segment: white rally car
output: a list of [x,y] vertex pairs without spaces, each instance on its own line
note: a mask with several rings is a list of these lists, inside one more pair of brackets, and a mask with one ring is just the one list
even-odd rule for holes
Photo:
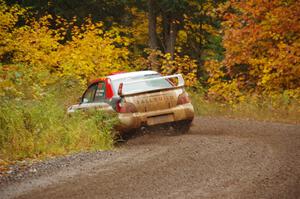
[[69,113],[82,109],[93,109],[91,108],[101,109],[105,111],[112,111],[117,112],[121,123],[116,127],[121,133],[142,127],[158,125],[172,125],[176,131],[183,133],[188,131],[194,116],[194,110],[187,93],[184,88],[184,81],[182,75],[178,74],[177,75],[163,76],[157,72],[153,71],[139,71],[137,72],[129,72],[112,74],[104,78],[100,78],[93,81],[91,83],[83,94],[79,103],[68,108]]

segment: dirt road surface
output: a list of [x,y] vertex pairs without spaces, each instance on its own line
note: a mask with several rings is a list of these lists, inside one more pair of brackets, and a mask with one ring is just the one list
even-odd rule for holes
[[189,133],[182,135],[169,134],[165,132],[153,132],[135,137],[119,147],[104,158],[99,157],[94,159],[83,160],[81,164],[74,164],[37,177],[3,185],[0,189],[0,198],[123,198],[241,198],[245,199],[250,198],[291,199],[300,198],[300,125],[225,119],[225,118],[206,118],[199,117],[194,120],[192,129]]

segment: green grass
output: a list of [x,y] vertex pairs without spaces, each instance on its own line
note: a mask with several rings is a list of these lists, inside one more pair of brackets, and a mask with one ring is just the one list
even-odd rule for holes
[[7,161],[21,160],[27,158],[40,158],[57,155],[66,154],[74,152],[92,150],[100,150],[111,149],[113,146],[113,138],[111,134],[114,125],[117,121],[116,117],[107,113],[97,111],[87,112],[78,112],[71,115],[66,115],[66,107],[62,104],[54,97],[47,97],[41,100],[34,100],[30,101],[20,100],[22,101],[15,100],[5,101],[1,103],[0,112],[0,159]]
[[274,99],[270,97],[260,97],[259,99],[251,96],[246,97],[245,101],[240,103],[232,104],[225,102],[220,102],[207,99],[203,93],[193,91],[195,92],[189,92],[195,109],[196,114],[202,116],[219,116],[232,118],[236,118],[251,119],[263,121],[270,121],[290,123],[300,123],[300,105],[299,101],[286,99],[285,95],[280,97],[281,98]]

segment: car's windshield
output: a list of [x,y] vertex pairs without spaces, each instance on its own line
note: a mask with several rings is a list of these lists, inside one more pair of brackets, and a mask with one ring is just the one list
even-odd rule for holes
[[[154,80],[147,81],[143,81],[135,83],[123,85],[123,93],[133,93],[138,92],[149,91],[159,89],[169,88],[173,87],[171,83],[168,80],[164,79],[152,79]],[[115,93],[119,92],[117,91],[121,82],[129,82],[133,81],[149,79],[154,78],[161,77],[161,75],[159,74],[150,74],[152,75],[147,75],[131,77],[127,78],[119,79],[113,81],[114,93]]]

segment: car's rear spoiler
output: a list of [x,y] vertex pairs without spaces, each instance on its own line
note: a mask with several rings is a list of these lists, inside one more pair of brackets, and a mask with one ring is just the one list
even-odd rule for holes
[[[176,74],[174,75],[165,76],[146,79],[133,81],[124,82],[120,83],[118,90],[118,95],[121,96],[125,96],[139,94],[143,93],[152,92],[163,90],[169,90],[184,87],[184,80],[181,74]],[[173,85],[173,87],[163,88],[158,88],[146,90],[135,90],[127,92],[126,91],[125,93],[123,88],[127,85],[134,84],[138,87],[138,84],[142,82],[152,81],[156,80],[160,80],[161,79],[165,79],[170,82],[171,85]],[[172,78],[177,78],[178,80],[176,84],[175,86],[174,83],[169,80]]]

